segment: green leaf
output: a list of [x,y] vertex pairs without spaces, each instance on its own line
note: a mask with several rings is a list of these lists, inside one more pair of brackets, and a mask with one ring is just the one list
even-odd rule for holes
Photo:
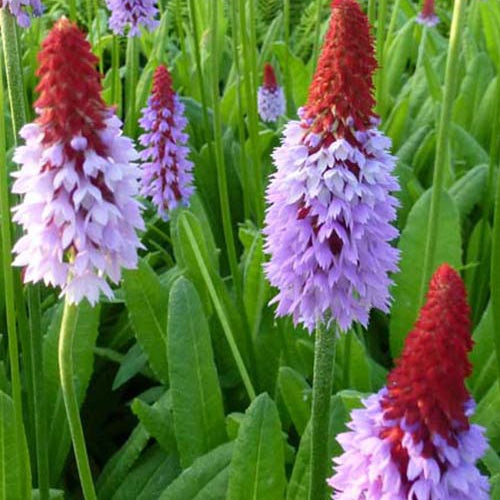
[[150,436],[154,438],[166,453],[176,452],[176,444],[173,425],[172,408],[171,399],[168,391],[152,406],[147,404],[140,399],[136,398],[132,405],[132,411],[139,419]]
[[231,461],[228,491],[226,500],[279,500],[284,498],[284,492],[286,484],[284,462],[284,449],[279,416],[275,404],[267,394],[263,393],[256,398],[247,410],[245,419],[241,425],[234,447],[233,457]]
[[[60,386],[58,356],[58,341],[63,309],[61,303],[55,311],[47,334],[44,339],[43,351],[44,381],[44,386],[47,404],[46,408],[49,419],[49,429],[48,438],[49,442],[50,472],[52,483],[56,483],[62,470],[70,449],[71,439]],[[100,308],[91,306],[85,301],[78,304],[77,318],[73,348],[74,376],[77,396],[81,406],[93,371],[94,349],[98,332]]]
[[138,343],[134,343],[127,353],[125,355],[121,363],[112,385],[112,389],[116,390],[135,376],[146,366],[148,360],[146,355],[142,350]]
[[454,154],[465,161],[468,167],[481,164],[488,164],[489,158],[488,154],[472,135],[457,124],[452,123],[451,131],[451,135]]
[[222,445],[195,460],[191,466],[187,469],[175,480],[168,487],[159,498],[159,500],[220,500],[226,497],[226,493],[229,474],[229,466],[231,459],[234,444],[231,442]]
[[26,438],[24,434],[18,435],[13,401],[9,396],[0,391],[0,500],[26,500],[31,498],[31,475],[29,458]]
[[123,285],[125,301],[136,337],[143,351],[147,356],[152,369],[161,382],[165,383],[168,381],[168,368],[166,352],[166,339],[167,311],[168,295],[162,287],[159,278],[147,263],[141,260],[137,270],[128,270],[124,271]]
[[[400,272],[396,275],[394,280],[392,313],[390,323],[390,345],[393,358],[397,357],[400,353],[406,337],[416,320],[419,307],[419,297],[428,226],[431,193],[429,189],[414,205],[408,217],[407,224],[400,237],[399,246],[401,251]],[[461,265],[461,245],[460,222],[458,211],[454,203],[447,192],[442,192],[435,256],[432,268],[434,270],[441,264],[445,262],[457,268]]]
[[141,423],[134,430],[124,445],[113,456],[106,464],[96,484],[97,494],[99,500],[106,500],[111,499],[116,490],[124,480],[128,472],[136,461],[144,448],[145,448],[149,439],[149,434]]
[[500,420],[498,416],[500,413],[500,384],[494,383],[484,397],[478,402],[476,410],[472,418],[473,422],[485,427],[488,440],[491,447],[495,450],[500,449]]
[[[362,392],[370,392],[372,389],[372,368],[370,364],[370,358],[364,346],[354,332],[355,331],[351,331],[346,334],[342,335],[337,345],[336,354],[336,367],[334,373],[336,379],[339,387],[345,388],[350,388]],[[348,382],[347,387],[344,383],[344,367],[347,362],[347,374]]]
[[496,383],[498,375],[497,370],[496,355],[494,341],[494,335],[492,310],[490,304],[484,313],[482,318],[473,335],[474,345],[470,358],[473,368],[471,376],[468,380],[468,384],[476,401],[480,401],[491,387]]
[[169,305],[168,334],[167,346],[175,433],[183,467],[188,467],[197,458],[224,441],[226,437],[222,397],[213,356],[209,329],[199,297],[194,286],[186,278],[180,278],[173,286],[170,294]]
[[158,447],[154,447],[146,452],[141,458],[137,466],[133,469],[130,472],[113,495],[112,500],[149,500],[158,498],[167,485],[173,481],[181,471],[178,460],[176,455],[167,455],[163,450]]
[[284,366],[279,369],[278,386],[286,406],[287,410],[298,433],[302,435],[310,418],[312,390],[306,380],[301,374],[289,367]]
[[450,187],[449,193],[455,202],[461,217],[465,217],[469,214],[474,206],[482,201],[486,193],[486,187],[488,175],[488,165],[484,164],[476,166],[470,170]]

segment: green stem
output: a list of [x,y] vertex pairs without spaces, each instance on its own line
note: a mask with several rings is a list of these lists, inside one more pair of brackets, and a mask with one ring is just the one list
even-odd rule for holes
[[379,65],[379,68],[376,75],[376,90],[377,102],[381,102],[381,98],[383,77],[384,45],[384,36],[386,23],[387,11],[387,0],[380,0],[378,7],[378,14],[376,34],[376,52]]
[[212,5],[211,50],[212,54],[212,98],[213,120],[216,162],[218,187],[223,226],[223,230],[225,238],[229,264],[235,287],[236,293],[239,294],[241,289],[241,282],[236,253],[228,193],[226,169],[222,139],[221,128],[222,126],[220,112],[220,104],[218,58],[219,53],[218,40],[218,0],[213,0]]
[[256,396],[251,380],[243,360],[232,332],[230,324],[222,303],[217,293],[215,286],[201,254],[197,241],[188,222],[183,218],[182,224],[192,248],[203,279],[213,303],[232,353],[244,385],[250,400],[253,401]]
[[376,4],[375,0],[368,0],[367,17],[368,15],[369,25],[373,27],[375,23],[376,13]]
[[11,115],[14,129],[17,133],[24,124],[26,115],[25,111],[24,90],[22,75],[22,71],[20,65],[20,58],[17,40],[17,31],[15,18],[5,9],[0,9],[1,29],[3,46],[3,50],[6,72]]
[[319,51],[320,47],[320,34],[321,22],[322,6],[323,0],[316,0],[316,21],[314,43],[313,47],[312,62],[312,67],[313,73],[318,60]]
[[386,41],[385,43],[384,52],[387,52],[389,45],[392,40],[392,35],[394,31],[398,14],[399,14],[401,0],[395,0],[392,10],[389,24],[386,37],[385,36]]
[[[492,235],[492,248],[490,285],[492,310],[493,314],[493,327],[498,374],[498,380],[500,385],[500,288],[498,284],[500,281],[500,167],[500,146],[498,142],[498,135],[500,131],[500,74],[497,74],[496,91],[497,96],[496,103],[496,108],[494,114],[494,121],[492,129],[492,140],[490,154],[490,176],[489,185],[493,185],[494,170],[496,165],[497,175],[495,201],[495,208],[494,221]],[[483,227],[487,222],[487,212],[485,208]]]
[[126,67],[127,71],[126,76],[126,107],[128,111],[126,114],[125,128],[125,132],[129,137],[134,138],[137,123],[136,112],[136,90],[138,78],[139,64],[138,38],[134,36],[129,36],[128,38],[126,56]]
[[43,373],[43,341],[41,329],[41,320],[40,305],[39,286],[35,285],[28,288],[29,301],[29,316],[32,348],[31,351],[31,362],[32,368],[31,372],[34,397],[34,408],[36,451],[38,479],[38,485],[40,500],[48,500],[50,496],[49,490],[50,486],[49,479],[48,445],[46,437],[47,435],[47,421],[46,416],[43,377],[39,374]]
[[335,349],[335,332],[329,330],[321,323],[316,329],[313,384],[313,393],[311,422],[312,428],[310,474],[309,500],[324,500],[326,491],[326,479],[329,468],[328,445],[330,403],[332,387],[332,380]]
[[247,159],[244,149],[245,141],[245,126],[242,102],[241,79],[241,70],[238,46],[239,46],[238,20],[237,3],[233,0],[231,3],[231,16],[232,38],[233,59],[235,67],[236,79],[238,118],[238,131],[240,147],[240,169],[243,187],[244,215],[247,220],[250,215],[250,201],[251,191],[250,187],[251,183]]
[[348,330],[345,334],[344,346],[343,361],[343,388],[349,388],[350,382],[350,362],[351,354],[352,338],[355,333],[353,330]]
[[292,92],[291,79],[289,64],[290,38],[290,0],[284,0],[283,14],[284,30],[284,41],[286,49],[285,54],[284,82],[284,86],[287,106],[287,114],[292,114],[293,112]]
[[195,62],[197,77],[199,85],[200,96],[202,105],[202,113],[203,121],[206,137],[206,141],[208,145],[210,158],[214,158],[211,133],[209,124],[208,113],[208,106],[204,84],[204,79],[201,61],[200,45],[199,30],[195,4],[194,0],[189,0],[189,15],[192,28],[193,41],[195,56]]
[[[3,270],[6,316],[7,321],[8,343],[11,378],[11,389],[15,412],[17,440],[22,443],[24,431],[23,424],[22,401],[21,382],[19,364],[18,339],[16,323],[16,314],[14,272],[11,259],[12,245],[12,240],[10,222],[10,197],[8,183],[9,172],[7,167],[4,113],[3,72],[0,70],[0,223],[2,251],[1,253]],[[6,47],[6,37],[7,33],[4,29],[6,18],[10,16],[5,9],[0,9],[2,28],[4,56],[7,60]],[[7,71],[10,66],[6,63]]]
[[86,449],[83,431],[79,413],[79,405],[75,388],[74,379],[73,356],[73,343],[78,317],[78,307],[74,305],[70,304],[66,301],[64,307],[59,340],[58,356],[61,387],[65,407],[77,465],[81,484],[85,500],[97,500],[96,496]]
[[112,77],[111,100],[112,103],[117,106],[117,114],[120,118],[121,114],[121,103],[120,80],[120,54],[119,37],[116,35],[112,35]]
[[[243,60],[243,68],[245,93],[248,117],[248,124],[250,144],[250,154],[252,158],[252,174],[250,178],[252,181],[250,198],[254,201],[254,214],[259,225],[262,222],[264,214],[263,179],[262,181],[261,163],[258,133],[258,128],[259,120],[257,110],[257,102],[256,87],[254,86],[253,67],[253,58],[251,52],[256,50],[255,45],[252,46],[251,39],[248,34],[249,25],[246,14],[246,4],[245,0],[239,0],[240,36],[242,46]],[[243,143],[242,147],[246,147]]]
[[182,14],[181,10],[182,6],[180,0],[176,0],[175,13],[177,34],[181,48],[182,55],[185,61],[189,61],[188,60],[186,49],[183,29],[182,20]]
[[444,92],[440,119],[436,141],[436,151],[434,169],[432,193],[423,267],[422,279],[420,288],[419,303],[423,304],[425,293],[435,262],[435,255],[437,235],[439,224],[440,204],[444,181],[444,174],[446,170],[446,160],[449,141],[451,117],[458,76],[459,64],[460,37],[463,32],[463,25],[465,14],[465,0],[455,0],[450,34],[444,86]]
[[72,22],[76,22],[77,20],[77,3],[76,5],[77,0],[68,0],[69,8],[69,13],[70,19]]

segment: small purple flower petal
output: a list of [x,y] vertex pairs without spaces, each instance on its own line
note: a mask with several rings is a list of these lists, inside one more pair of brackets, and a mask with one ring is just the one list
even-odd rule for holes
[[41,16],[44,10],[40,0],[3,0],[3,2],[0,0],[0,8],[8,8],[11,14],[16,17],[17,22],[20,27],[27,28],[31,25],[30,15],[30,9],[33,16],[37,17]]
[[286,107],[284,94],[282,88],[278,86],[273,89],[269,89],[262,85],[258,90],[258,111],[261,118],[264,122],[274,122],[285,113]]
[[114,34],[120,35],[124,33],[126,27],[129,26],[128,36],[135,36],[139,35],[141,26],[151,31],[157,27],[158,21],[154,19],[158,13],[155,0],[106,0],[107,7],[111,11],[111,15],[109,19],[109,25]]

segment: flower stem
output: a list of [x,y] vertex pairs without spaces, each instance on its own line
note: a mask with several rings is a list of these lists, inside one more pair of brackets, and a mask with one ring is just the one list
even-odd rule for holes
[[[491,295],[491,301],[493,316],[493,327],[498,373],[498,381],[500,386],[500,288],[498,285],[500,278],[500,175],[497,171],[497,181],[495,199],[495,208],[494,221],[492,235],[492,248],[490,285]],[[497,75],[496,88],[496,108],[494,112],[494,120],[492,130],[492,140],[490,154],[490,173],[488,187],[492,184],[495,166],[500,166],[500,146],[497,139],[500,132],[500,75]],[[483,227],[486,227],[488,214],[485,206]],[[489,196],[487,198],[489,202]]]
[[119,37],[116,35],[112,35],[112,79],[111,96],[111,100],[112,104],[117,106],[117,115],[121,118],[121,104],[120,81],[120,54]]
[[320,36],[321,20],[322,8],[323,0],[316,0],[316,23],[314,41],[312,59],[312,63],[313,61],[312,67],[313,73],[317,63],[319,53],[320,45]]
[[[16,315],[14,277],[11,258],[12,241],[10,221],[10,211],[8,179],[9,173],[7,168],[4,112],[3,79],[3,72],[0,70],[0,223],[2,251],[1,253],[3,270],[6,314],[11,381],[11,389],[15,412],[16,430],[18,442],[22,442],[24,432],[22,410],[21,382],[19,364],[18,339],[16,323]],[[7,19],[10,15],[6,9],[0,9],[2,28],[4,55],[6,60],[6,37],[7,33],[3,27],[9,24]],[[9,69],[7,61],[5,68]]]
[[211,133],[208,116],[208,107],[204,84],[200,50],[200,45],[199,30],[195,4],[194,0],[189,0],[189,13],[192,30],[194,50],[195,54],[195,62],[197,77],[199,85],[200,96],[202,105],[202,111],[203,123],[205,131],[205,139],[208,145],[209,153],[211,158],[214,158]]
[[310,471],[309,500],[321,500],[325,499],[326,481],[329,461],[328,450],[329,416],[335,348],[335,333],[327,329],[323,324],[319,324],[316,330],[314,363],[313,382],[313,392],[311,422],[312,426],[311,456]]
[[74,381],[73,360],[73,343],[78,317],[78,307],[74,305],[70,304],[66,301],[64,307],[63,315],[60,332],[58,354],[60,378],[63,398],[66,412],[81,484],[85,500],[97,500],[96,496],[86,449],[83,431],[79,413],[79,405],[76,393]]
[[450,34],[444,86],[444,92],[439,125],[437,134],[432,193],[423,268],[419,299],[420,307],[423,303],[426,289],[434,267],[437,235],[439,223],[440,204],[446,166],[447,151],[449,143],[451,117],[453,104],[457,83],[459,66],[458,62],[460,43],[460,36],[463,32],[463,24],[465,16],[465,0],[455,0]]
[[212,97],[213,119],[217,176],[223,227],[229,264],[237,295],[241,293],[241,285],[240,272],[238,266],[232,224],[227,183],[226,167],[225,163],[221,132],[220,100],[219,83],[218,58],[219,54],[218,39],[218,1],[212,1],[212,10],[211,42],[212,68]]
[[238,7],[236,1],[231,1],[231,18],[232,38],[233,58],[235,67],[238,111],[238,131],[240,146],[240,169],[243,187],[244,215],[247,220],[250,215],[250,200],[251,192],[250,188],[251,182],[247,159],[244,149],[245,139],[245,125],[242,102],[241,79],[241,71],[239,53],[239,49]]
[[126,66],[127,70],[126,77],[126,95],[127,99],[126,104],[127,114],[126,112],[125,132],[129,137],[134,138],[137,123],[136,112],[136,90],[138,78],[139,54],[137,37],[133,36],[129,36],[128,39],[126,55]]
[[[251,43],[253,36],[248,34],[249,26],[250,22],[247,22],[246,9],[246,2],[243,0],[239,0],[240,36],[242,46],[244,83],[248,118],[248,124],[250,144],[250,149],[249,154],[252,158],[252,174],[250,177],[252,180],[252,190],[250,196],[254,203],[254,212],[256,220],[260,224],[264,217],[263,186],[258,131],[259,120],[257,110],[257,100],[254,71],[255,67],[253,63],[255,54],[252,57],[252,51],[256,51],[256,46]],[[246,147],[243,143],[242,147]]]
[[380,67],[376,74],[376,93],[377,97],[376,101],[380,103],[381,99],[383,78],[382,79],[383,74],[384,48],[384,36],[386,24],[387,10],[387,0],[380,0],[378,6],[378,14],[376,34],[376,51],[378,62]]
[[[42,359],[42,352],[43,348],[40,327],[40,302],[38,285],[28,287],[29,324],[27,320],[21,281],[19,272],[12,271],[12,281],[14,289],[14,299],[17,303],[17,321],[24,358],[27,361],[24,366],[28,392],[28,404],[34,425],[39,492],[41,500],[47,500],[49,496],[49,482],[48,445],[46,437],[46,415],[44,409],[44,398],[43,380],[38,375],[43,372]],[[19,131],[26,121],[25,97],[16,32],[16,27],[13,17],[8,15],[4,12],[2,16],[2,29],[4,54],[6,65],[14,142],[16,144]],[[8,227],[9,214],[2,218]],[[9,199],[7,191],[5,199],[8,209]],[[9,249],[11,244],[10,238],[7,242]],[[6,180],[7,171],[4,175],[0,174]],[[4,250],[4,254],[7,249],[7,244]]]
[[286,49],[285,54],[284,82],[284,86],[287,106],[287,114],[291,115],[293,111],[292,95],[291,78],[289,64],[290,38],[290,0],[284,0],[283,12],[284,34],[284,41]]

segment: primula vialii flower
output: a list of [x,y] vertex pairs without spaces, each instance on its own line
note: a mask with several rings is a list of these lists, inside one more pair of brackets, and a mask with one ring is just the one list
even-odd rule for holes
[[16,17],[17,22],[21,27],[26,28],[30,26],[30,11],[35,16],[41,16],[43,12],[43,7],[40,0],[0,0],[0,8],[8,8],[12,15]]
[[128,36],[135,36],[139,35],[141,26],[151,31],[157,27],[158,21],[154,19],[158,13],[155,0],[106,0],[106,4],[111,13],[109,20],[109,28],[116,34],[123,34],[127,26],[130,26]]
[[439,18],[435,13],[435,0],[424,0],[422,10],[416,19],[418,23],[424,25],[428,27],[432,27],[436,26],[439,22]]
[[189,150],[185,145],[189,137],[183,131],[187,123],[184,113],[184,106],[172,87],[172,79],[166,67],[162,65],[155,70],[152,94],[148,101],[148,106],[144,109],[140,124],[147,132],[140,137],[140,142],[145,148],[141,153],[142,160],[146,162],[142,166],[142,173],[141,194],[152,199],[160,214],[164,219],[168,219],[168,212],[180,204],[187,205],[193,190],[192,163],[186,158]]
[[318,322],[335,320],[343,331],[354,321],[367,325],[370,308],[375,307],[387,312],[390,300],[388,272],[397,271],[398,251],[388,243],[399,234],[390,222],[395,220],[397,201],[390,193],[400,188],[392,173],[396,159],[389,154],[390,141],[376,127],[378,121],[373,112],[372,77],[376,64],[368,21],[355,0],[333,0],[331,21],[306,104],[299,112],[300,121],[291,121],[286,127],[282,144],[274,153],[274,160],[277,167],[267,191],[268,208],[265,221],[266,251],[272,256],[265,270],[271,283],[280,291],[273,301],[278,303],[277,315],[292,314],[295,323],[302,323],[311,331]]
[[468,306],[464,284],[456,271],[444,263],[432,277],[426,302],[413,329],[407,337],[403,352],[389,376],[387,387],[363,401],[365,408],[352,410],[349,431],[337,437],[345,452],[334,460],[336,472],[328,482],[336,491],[331,498],[338,500],[488,500],[488,479],[481,475],[475,464],[488,447],[482,427],[468,423],[474,408],[474,402],[465,387],[464,380],[472,371],[467,355],[472,347]]
[[258,109],[261,119],[265,122],[275,122],[279,117],[285,113],[286,104],[282,88],[278,85],[273,67],[267,62],[264,67],[264,72],[263,85],[258,90]]
[[23,167],[15,175],[14,192],[24,195],[21,204],[14,208],[14,220],[23,226],[26,233],[16,244],[14,250],[17,255],[14,265],[25,266],[25,279],[28,283],[41,281],[62,288],[62,294],[72,303],[79,303],[85,296],[92,304],[98,300],[100,290],[111,298],[112,292],[106,281],[106,276],[116,283],[121,278],[121,267],[134,268],[137,263],[137,250],[140,244],[135,230],[144,228],[139,204],[133,197],[137,194],[139,170],[133,162],[138,157],[131,140],[122,136],[121,125],[112,108],[107,107],[101,97],[101,80],[96,68],[97,60],[82,32],[65,18],[57,22],[45,40],[39,55],[38,86],[39,97],[34,106],[38,116],[35,122],[24,126],[20,133],[27,143],[17,148],[13,159]]

